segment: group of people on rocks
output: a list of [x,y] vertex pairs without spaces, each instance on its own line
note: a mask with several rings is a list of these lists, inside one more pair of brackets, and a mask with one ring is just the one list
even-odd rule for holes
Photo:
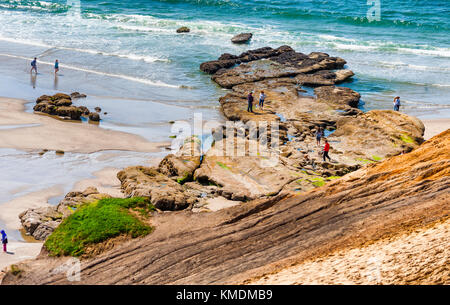
[[[322,153],[323,161],[326,162],[327,158],[330,162],[331,160],[330,156],[329,158],[330,145],[327,139],[325,137],[325,144]],[[248,104],[247,111],[247,112],[254,113],[253,108],[254,99],[253,95],[254,91],[250,91],[247,97]],[[316,136],[317,144],[319,147],[321,144],[321,140],[324,136],[324,132],[322,128],[320,126],[316,132]],[[263,110],[264,104],[266,97],[264,91],[261,91],[259,98],[259,102],[258,106],[259,106],[261,110]],[[400,101],[400,97],[398,96],[394,98],[394,111],[400,111],[401,102]]]
[[[250,91],[247,97],[248,105],[247,111],[253,113],[253,101],[254,103],[253,90],[251,93]],[[259,106],[262,111],[263,109],[266,96],[264,92],[265,91],[261,91],[259,98],[259,101],[258,106]]]

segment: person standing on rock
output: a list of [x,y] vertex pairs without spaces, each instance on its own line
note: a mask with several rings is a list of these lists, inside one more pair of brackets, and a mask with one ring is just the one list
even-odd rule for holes
[[8,241],[6,233],[4,230],[1,230],[2,240],[3,248],[3,252],[5,252],[6,254],[7,250],[7,245]]
[[261,91],[259,99],[259,106],[262,111],[263,109],[264,103],[266,96],[264,92],[265,91]]
[[248,99],[248,107],[247,111],[250,112],[254,113],[253,112],[253,103],[254,99],[252,93],[254,92],[250,92],[247,99]]
[[398,96],[394,98],[394,111],[400,111],[400,107],[401,105],[400,101],[400,97]]
[[316,133],[317,146],[318,145],[319,147],[321,143],[321,139],[323,136],[323,132],[321,127],[320,126]]
[[31,63],[32,68],[31,69],[30,73],[34,72],[32,71],[34,70],[36,74],[38,73],[37,70],[37,58],[35,57],[33,61]]
[[329,161],[331,161],[331,157],[330,159],[329,154],[330,147],[329,143],[327,139],[325,139],[325,144],[323,154],[323,159],[325,163],[327,157]]

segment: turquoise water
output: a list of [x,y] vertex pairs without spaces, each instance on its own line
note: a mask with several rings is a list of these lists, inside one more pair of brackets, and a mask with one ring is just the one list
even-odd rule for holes
[[[299,52],[323,51],[346,59],[349,67],[357,74],[352,84],[346,84],[362,94],[365,109],[391,108],[393,96],[401,95],[406,112],[419,115],[434,113],[438,116],[450,116],[450,4],[449,0],[423,1],[409,1],[399,0],[381,1],[380,21],[369,21],[366,15],[371,6],[364,0],[333,1],[205,0],[158,0],[112,1],[82,0],[80,10],[64,1],[0,0],[0,73],[7,74],[26,84],[54,90],[76,90],[95,95],[145,99],[202,108],[215,107],[222,90],[211,83],[210,78],[199,71],[199,64],[204,61],[214,59],[224,52],[239,53],[249,48],[289,44]],[[244,31],[254,32],[254,37],[250,45],[239,46],[230,44],[231,36]],[[42,73],[33,84],[28,80],[29,58],[38,56]],[[51,65],[57,57],[61,63],[61,76],[57,82],[51,76]],[[191,28],[191,34],[176,34],[175,30],[183,24]]]

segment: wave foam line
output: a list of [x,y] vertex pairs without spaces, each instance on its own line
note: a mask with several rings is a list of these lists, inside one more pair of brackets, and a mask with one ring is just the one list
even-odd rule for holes
[[[138,78],[130,76],[119,74],[108,73],[94,70],[87,69],[73,66],[64,64],[59,64],[60,67],[83,72],[99,75],[117,78],[123,79],[131,81],[145,84],[155,86],[173,88],[182,88],[181,86],[168,84],[160,81],[153,81],[146,79]],[[32,58],[25,57],[13,55],[0,53],[0,56],[26,60],[31,62]],[[53,66],[54,63],[42,61],[39,61],[39,64],[43,64]]]
[[126,58],[132,60],[139,61],[143,61],[148,63],[159,62],[169,62],[169,60],[155,57],[130,54],[111,53],[99,51],[98,50],[74,48],[58,46],[52,46],[44,43],[19,40],[0,36],[0,41],[3,41],[28,45],[46,48],[51,49],[55,49],[71,51],[96,55],[110,56],[113,57]]

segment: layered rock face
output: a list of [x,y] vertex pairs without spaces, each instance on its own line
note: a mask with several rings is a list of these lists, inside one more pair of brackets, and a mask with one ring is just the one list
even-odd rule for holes
[[73,92],[70,96],[66,94],[58,93],[52,96],[44,95],[40,97],[36,100],[36,104],[33,109],[36,112],[46,113],[47,114],[57,116],[63,119],[76,120],[80,120],[83,115],[89,116],[90,120],[96,121],[100,121],[100,117],[97,113],[95,118],[91,118],[91,114],[87,107],[83,106],[79,106],[77,107],[72,105],[72,98],[75,99],[85,98],[87,96],[78,92]]
[[[450,129],[408,153],[392,157],[382,162],[369,165],[323,187],[300,195],[279,196],[275,198],[255,201],[229,209],[205,215],[186,212],[178,214],[163,214],[156,218],[157,228],[154,233],[142,239],[82,263],[81,272],[81,284],[237,284],[260,278],[289,266],[327,256],[340,250],[351,249],[400,234],[410,234],[420,228],[448,220],[450,216],[450,208],[448,197],[450,186]],[[52,263],[48,257],[19,266],[23,272],[20,278],[8,273],[3,284],[69,284],[65,274],[51,274]],[[407,283],[449,284],[448,269],[445,264],[412,262],[409,266],[414,271]],[[406,283],[402,277],[387,277],[394,280],[386,284]],[[445,249],[445,242],[434,239],[434,243]],[[392,261],[388,263],[401,266],[402,262]],[[428,256],[429,261],[434,263],[434,257]],[[435,251],[442,258],[442,252]]]
[[110,196],[106,194],[100,194],[96,188],[90,187],[82,192],[70,192],[65,197],[57,206],[46,207],[34,209],[28,209],[19,215],[22,225],[26,232],[28,234],[32,236],[37,240],[45,240],[59,225],[63,220],[69,216],[81,205],[85,203],[90,202],[104,198],[109,198]]

